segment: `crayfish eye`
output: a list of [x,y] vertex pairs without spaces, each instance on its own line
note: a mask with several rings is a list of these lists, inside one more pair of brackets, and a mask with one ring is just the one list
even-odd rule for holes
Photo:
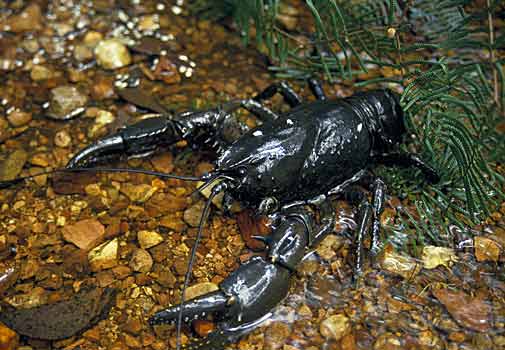
[[237,170],[237,174],[241,176],[245,176],[247,173],[247,168],[243,166],[241,168],[240,166]]

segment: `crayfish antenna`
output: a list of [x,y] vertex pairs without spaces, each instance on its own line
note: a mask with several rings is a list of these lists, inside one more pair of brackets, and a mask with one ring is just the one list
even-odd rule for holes
[[177,179],[185,181],[207,181],[210,175],[206,175],[199,177],[172,174],[148,170],[144,169],[128,168],[89,167],[84,167],[80,168],[76,167],[77,168],[64,168],[46,171],[31,175],[8,180],[0,181],[0,189],[5,189],[26,180],[32,179],[38,176],[47,175],[51,175],[57,173],[68,173],[91,172],[114,172],[137,173],[155,176],[157,177],[164,178]]
[[[177,319],[176,340],[176,350],[181,350],[181,342],[180,344],[181,336],[182,320],[184,311],[185,303],[185,292],[188,286],[191,275],[192,270],[196,256],[197,248],[201,239],[202,234],[204,226],[210,211],[210,206],[215,196],[224,191],[229,187],[229,182],[223,181],[214,186],[206,202],[199,222],[197,235],[193,246],[191,250],[189,262],[184,281],[183,288],[181,294],[181,299],[180,306]],[[208,181],[205,185],[213,181]]]

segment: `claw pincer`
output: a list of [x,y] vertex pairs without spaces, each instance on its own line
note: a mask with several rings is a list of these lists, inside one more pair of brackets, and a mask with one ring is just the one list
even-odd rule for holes
[[[217,329],[201,341],[192,343],[185,349],[219,349],[222,345],[236,340],[256,326],[258,322],[286,297],[288,293],[290,279],[298,264],[302,259],[311,239],[313,229],[308,212],[303,212],[299,208],[299,213],[277,214],[276,219],[272,225],[272,233],[268,238],[269,245],[267,249],[266,257],[254,256],[243,264],[226,278],[219,286],[219,290],[185,301],[183,309],[183,320],[186,322],[210,316],[217,322]],[[177,305],[156,313],[150,320],[150,324],[170,323],[176,321],[181,305]]]

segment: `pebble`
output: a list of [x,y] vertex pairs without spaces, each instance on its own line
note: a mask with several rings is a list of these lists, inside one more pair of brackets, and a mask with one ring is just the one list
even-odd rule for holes
[[185,222],[189,225],[193,227],[198,227],[202,213],[204,205],[204,201],[199,201],[184,211],[183,218]]
[[100,66],[106,69],[115,69],[123,67],[128,65],[131,63],[132,59],[127,47],[123,43],[116,39],[107,39],[99,42],[95,48],[94,52],[98,63]]
[[32,119],[32,114],[28,112],[21,111],[17,109],[7,115],[7,119],[12,126],[15,127],[20,127],[29,123]]
[[339,340],[350,331],[350,324],[349,320],[345,315],[341,314],[336,314],[338,315],[333,315],[327,318],[321,322],[320,327],[320,332],[324,337]]
[[59,120],[66,120],[71,118],[84,111],[84,107],[88,101],[88,97],[79,91],[75,86],[66,85],[54,88],[51,90],[50,107],[48,111],[48,115],[53,118]]
[[381,268],[391,273],[399,275],[408,280],[412,278],[418,274],[422,267],[422,264],[418,263],[415,259],[409,256],[403,255],[395,252],[391,249],[386,248],[384,254],[381,264]]
[[54,159],[51,154],[45,152],[41,152],[33,155],[29,160],[32,165],[43,167],[47,167],[51,164],[54,164]]
[[478,236],[474,237],[474,242],[475,256],[478,262],[491,261],[495,262],[498,261],[500,253],[500,245],[493,240],[486,237]]
[[175,284],[177,280],[173,273],[169,270],[165,270],[158,273],[158,275],[157,282],[163,286],[169,288],[174,288]]
[[83,62],[91,60],[94,56],[92,48],[86,45],[82,44],[79,44],[75,46],[73,51],[73,55],[76,60],[80,62]]
[[151,186],[147,184],[136,185],[129,183],[125,183],[121,185],[120,192],[127,196],[132,202],[143,203],[149,199],[159,188]]
[[62,233],[63,237],[66,241],[74,244],[81,249],[88,250],[93,248],[102,241],[105,236],[105,228],[100,222],[95,219],[87,219],[76,222],[74,225],[67,225],[63,228]]
[[136,249],[133,253],[131,258],[129,264],[133,271],[146,273],[150,271],[153,265],[153,260],[150,254],[146,250],[142,249]]
[[213,322],[206,320],[195,320],[192,325],[196,333],[201,337],[205,337],[209,334],[215,330],[215,326]]
[[103,38],[103,37],[102,33],[95,31],[90,31],[86,33],[83,39],[83,44],[84,44],[89,47],[93,48],[97,46],[97,45]]
[[158,233],[154,231],[142,230],[137,233],[137,238],[141,247],[144,249],[148,249],[155,246],[159,244],[164,240],[162,236]]
[[19,336],[12,330],[6,326],[4,324],[0,323],[0,350],[14,350],[18,348],[18,346]]
[[53,77],[54,75],[53,71],[46,67],[41,65],[34,65],[30,73],[30,78],[34,81],[40,81],[49,79]]
[[0,163],[0,181],[11,180],[17,177],[20,173],[28,159],[28,153],[22,149],[18,149],[9,154],[6,160]]
[[118,264],[117,257],[118,259],[118,253],[119,243],[117,238],[112,240],[104,243],[95,248],[89,252],[88,256],[88,260],[92,271],[96,272],[102,270],[114,267]]
[[95,119],[95,123],[97,124],[104,125],[112,123],[115,121],[115,117],[113,113],[109,112],[110,111],[100,109],[100,110],[97,111]]
[[157,172],[158,171],[168,173],[172,172],[174,168],[173,162],[173,158],[172,154],[168,152],[164,152],[151,158],[151,163]]
[[154,69],[153,74],[156,80],[161,80],[167,84],[176,84],[181,81],[181,77],[177,68],[178,67],[165,56],[161,56],[158,61]]
[[329,235],[323,239],[316,249],[316,251],[323,260],[328,261],[332,259],[336,254],[338,250],[343,244],[343,238],[339,236],[335,235]]
[[68,131],[64,130],[60,130],[55,134],[54,139],[54,144],[59,147],[65,148],[70,146],[72,141],[72,139]]
[[265,344],[267,349],[280,349],[285,343],[291,332],[290,326],[286,323],[277,321],[272,323],[266,330],[265,335]]
[[203,282],[188,287],[185,292],[184,296],[185,300],[190,300],[202,295],[215,291],[219,290],[219,288],[217,284],[210,282]]
[[424,268],[429,269],[433,269],[439,266],[443,266],[450,267],[450,265],[458,260],[453,249],[444,247],[430,246],[425,246],[422,253],[422,257]]
[[9,17],[4,21],[0,21],[0,31],[7,31],[17,33],[40,30],[42,27],[42,22],[43,18],[39,4],[31,4],[26,7],[21,13],[13,15]]
[[159,16],[155,14],[150,14],[152,15],[145,15],[141,17],[140,18],[138,22],[137,27],[139,31],[148,31],[152,32],[158,30],[160,26],[159,21]]
[[129,318],[125,324],[124,326],[124,330],[129,333],[134,335],[138,335],[142,329],[142,322],[137,318]]

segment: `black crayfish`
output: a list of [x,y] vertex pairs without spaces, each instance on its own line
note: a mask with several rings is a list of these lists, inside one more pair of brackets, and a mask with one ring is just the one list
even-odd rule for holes
[[[177,321],[178,347],[182,320],[189,321],[212,314],[218,325],[217,330],[201,341],[188,345],[188,349],[220,349],[224,343],[234,341],[264,319],[269,313],[288,293],[289,280],[304,256],[306,249],[312,247],[333,230],[336,218],[328,196],[341,194],[368,175],[368,170],[376,164],[382,164],[417,167],[430,182],[438,182],[438,176],[434,170],[412,154],[397,152],[405,132],[403,112],[396,94],[389,90],[378,90],[359,93],[344,99],[327,99],[317,80],[310,79],[308,84],[318,101],[305,104],[285,82],[274,84],[253,98],[228,102],[215,109],[182,113],[172,118],[163,115],[143,120],[95,142],[78,153],[68,164],[69,171],[84,171],[84,167],[118,153],[133,156],[152,152],[162,145],[171,145],[185,139],[190,145],[212,145],[219,150],[215,170],[201,178],[193,177],[178,177],[188,180],[204,180],[206,185],[215,184],[201,216],[196,242],[192,250],[183,290],[187,287],[198,242],[213,198],[219,193],[224,192],[223,208],[228,209],[232,200],[236,200],[264,215],[270,215],[273,221],[271,234],[268,238],[256,237],[266,243],[266,258],[256,256],[242,265],[221,283],[219,290],[182,303],[155,314],[150,320],[152,325]],[[379,218],[384,206],[385,183],[377,177],[373,182],[373,200],[370,204],[364,195],[360,208],[356,241],[356,274],[362,271],[364,255],[363,241],[367,230],[371,227],[371,256],[375,256],[380,249]],[[237,108],[245,108],[260,119],[262,124],[246,133],[229,145],[222,136],[224,126]],[[279,115],[259,103],[279,92],[291,107],[289,112]],[[320,209],[320,220],[316,221],[307,206],[314,206]]]

